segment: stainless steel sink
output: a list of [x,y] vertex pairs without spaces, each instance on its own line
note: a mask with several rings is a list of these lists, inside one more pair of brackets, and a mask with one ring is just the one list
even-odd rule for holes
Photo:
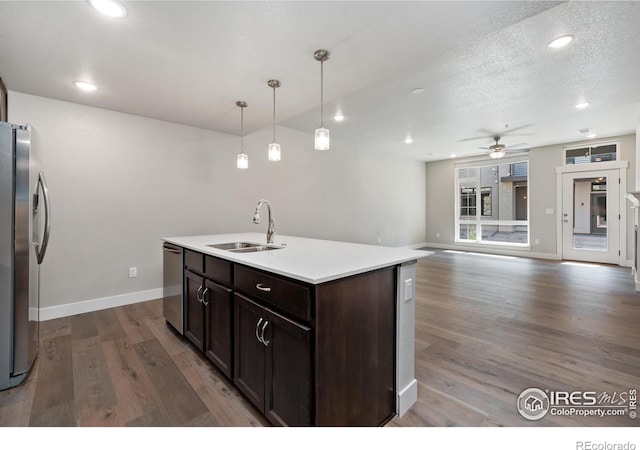
[[211,244],[207,246],[223,250],[239,253],[245,253],[265,251],[272,250],[281,249],[282,247],[252,243],[242,242],[232,242],[234,243]]
[[219,249],[226,250],[242,249],[244,248],[255,247],[259,245],[259,244],[243,242],[235,242],[231,243],[215,244],[207,245],[207,246]]
[[228,250],[237,253],[243,253],[256,252],[274,250],[281,249],[282,247],[271,246],[267,245],[257,245],[259,246],[232,249]]

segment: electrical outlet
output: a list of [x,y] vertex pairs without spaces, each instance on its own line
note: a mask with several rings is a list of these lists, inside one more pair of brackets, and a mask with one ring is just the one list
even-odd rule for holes
[[534,245],[539,245],[540,243],[540,239],[535,239],[534,243],[536,244]]
[[136,278],[137,276],[137,267],[129,267],[129,278]]
[[440,233],[436,233],[436,238],[440,238]]
[[553,208],[546,208],[546,214],[548,215],[552,215],[554,212]]
[[412,299],[413,293],[413,288],[412,283],[413,285],[413,281],[411,278],[407,278],[409,279],[404,280],[404,301],[409,301]]

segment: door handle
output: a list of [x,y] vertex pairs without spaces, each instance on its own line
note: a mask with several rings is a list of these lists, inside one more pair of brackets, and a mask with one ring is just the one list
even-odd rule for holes
[[263,318],[260,318],[256,325],[255,334],[256,337],[258,341],[264,344],[264,342],[261,338],[259,334],[258,329],[263,320]]
[[270,323],[267,321],[265,321],[263,326],[261,330],[261,341],[267,348],[270,342],[270,341],[265,340],[264,336],[265,330],[267,326]]
[[38,185],[42,188],[42,192],[45,206],[45,219],[44,232],[41,244],[36,246],[36,252],[38,265],[42,263],[46,252],[50,235],[51,225],[51,213],[48,187],[42,172],[39,172]]
[[203,302],[203,298],[201,297],[201,293],[204,287],[202,284],[198,289],[196,295],[197,300],[201,303]]
[[208,306],[209,304],[206,300],[205,298],[209,290],[210,289],[206,288],[202,291],[202,304],[203,302],[204,306]]

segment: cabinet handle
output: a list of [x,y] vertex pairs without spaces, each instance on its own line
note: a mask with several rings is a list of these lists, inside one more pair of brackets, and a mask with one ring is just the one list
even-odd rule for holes
[[264,341],[263,341],[258,333],[258,329],[260,325],[263,320],[263,318],[260,318],[256,326],[255,335],[258,341],[264,344]]
[[201,303],[203,302],[203,298],[201,297],[201,293],[204,287],[202,284],[198,289],[196,295],[197,300]]
[[209,290],[208,288],[205,288],[202,293],[202,304],[203,302],[204,306],[208,306],[209,304],[210,303],[206,301],[205,298]]
[[262,291],[269,292],[271,291],[271,287],[266,286],[260,283],[256,285],[256,288]]
[[261,339],[260,339],[265,346],[268,346],[270,342],[270,341],[265,340],[264,337],[265,330],[269,322],[265,320],[264,324],[261,330]]

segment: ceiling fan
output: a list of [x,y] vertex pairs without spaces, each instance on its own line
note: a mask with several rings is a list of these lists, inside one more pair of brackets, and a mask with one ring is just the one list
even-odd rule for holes
[[520,143],[507,146],[499,143],[501,136],[494,136],[493,138],[496,143],[488,147],[477,147],[481,149],[489,150],[489,156],[494,159],[503,158],[508,150],[509,151],[520,148],[528,146],[528,143]]

